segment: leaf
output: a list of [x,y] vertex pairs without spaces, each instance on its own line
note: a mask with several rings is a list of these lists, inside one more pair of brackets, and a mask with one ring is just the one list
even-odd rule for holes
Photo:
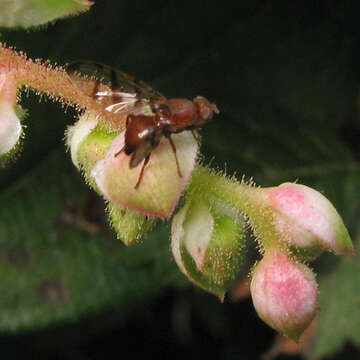
[[80,0],[60,0],[62,1],[54,0],[1,0],[0,27],[18,27],[27,28],[42,25],[56,20],[60,18],[76,15],[77,14],[88,10],[93,3],[92,1]]
[[104,229],[102,224],[104,207],[102,199],[97,199],[95,194],[87,189],[63,152],[54,152],[25,178],[0,194],[2,206],[0,210],[0,270],[2,277],[0,284],[0,331],[20,331],[42,327],[55,322],[69,321],[113,305],[119,306],[138,297],[145,297],[157,292],[166,284],[184,283],[169,255],[168,248],[168,227],[160,227],[143,244],[129,248],[125,247],[112,231]]
[[356,258],[342,260],[339,265],[334,268],[328,276],[324,277],[320,283],[321,289],[319,301],[320,307],[317,336],[311,352],[312,356],[321,358],[339,352],[346,343],[350,340],[355,346],[360,346],[360,314],[358,310],[360,307],[360,293],[357,285],[360,281],[360,261]]

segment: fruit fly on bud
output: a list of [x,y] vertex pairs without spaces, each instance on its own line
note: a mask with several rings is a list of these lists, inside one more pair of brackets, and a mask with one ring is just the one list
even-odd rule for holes
[[[197,141],[197,137],[194,132],[202,127],[207,121],[211,119],[214,113],[219,114],[218,108],[203,97],[199,96],[191,100],[183,98],[168,99],[145,83],[137,80],[133,77],[104,65],[88,62],[78,62],[68,65],[67,70],[73,80],[81,89],[100,103],[106,111],[126,117],[125,144],[123,148],[114,155],[117,156],[124,151],[130,157],[129,166],[133,169],[143,162],[139,177],[135,186],[136,190],[140,185],[145,168],[150,159],[151,153],[159,144],[163,136],[167,138],[173,151],[179,176],[182,177],[180,166],[176,152],[176,147],[170,135],[190,130]],[[91,78],[85,78],[81,76],[86,74]]]

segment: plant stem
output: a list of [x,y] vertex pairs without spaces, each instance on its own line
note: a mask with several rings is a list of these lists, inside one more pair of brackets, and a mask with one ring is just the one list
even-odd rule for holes
[[281,240],[281,235],[274,225],[274,217],[273,210],[269,205],[266,198],[260,188],[219,175],[207,168],[198,165],[192,175],[191,184],[189,188],[190,196],[192,192],[201,196],[214,196],[225,201],[238,210],[247,218],[252,229],[261,243],[261,246],[265,249],[269,247],[273,248],[278,245],[283,249],[283,243]]
[[[79,88],[62,67],[52,66],[48,61],[34,60],[28,59],[24,53],[18,52],[11,48],[7,48],[4,44],[0,43],[0,71],[13,72],[15,79],[19,86],[24,86],[33,90],[39,95],[44,94],[48,95],[53,100],[58,101],[64,105],[69,105],[73,106],[78,110],[87,110],[95,113],[101,115],[101,120],[107,122],[109,126],[114,126],[119,129],[124,128],[125,124],[112,114],[103,110],[102,106],[92,97]],[[89,87],[94,82],[89,80]]]

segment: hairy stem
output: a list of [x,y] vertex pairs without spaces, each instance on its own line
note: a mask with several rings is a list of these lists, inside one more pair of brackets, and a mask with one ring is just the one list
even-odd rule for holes
[[[101,105],[95,101],[95,99],[79,88],[62,67],[52,65],[47,61],[42,61],[38,59],[34,61],[28,58],[24,53],[15,51],[14,49],[6,47],[4,44],[0,43],[0,72],[4,71],[13,73],[15,79],[19,86],[32,89],[39,95],[46,94],[52,99],[66,105],[74,106],[78,110],[86,110],[94,112],[101,115],[101,120],[107,122],[109,125],[120,129],[124,127],[123,120],[119,125],[119,117],[116,117],[110,113],[103,110]],[[90,87],[92,82],[89,78],[89,85]]]
[[213,171],[207,168],[201,166],[197,166],[192,175],[191,184],[189,188],[190,194],[192,191],[196,194],[209,194],[225,201],[246,216],[253,231],[261,242],[261,246],[266,249],[268,245],[272,248],[277,245],[283,247],[280,234],[274,225],[273,216],[273,212],[266,201],[260,189],[254,186],[228,178],[222,175],[217,174]]

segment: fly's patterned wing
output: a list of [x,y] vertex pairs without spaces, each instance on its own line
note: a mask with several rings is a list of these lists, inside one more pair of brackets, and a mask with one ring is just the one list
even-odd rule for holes
[[129,75],[105,65],[92,62],[75,62],[68,65],[66,69],[72,79],[81,90],[89,96],[94,98],[103,105],[105,110],[116,114],[117,113],[131,112],[136,114],[151,112],[151,106],[156,106],[166,101],[166,98],[160,93],[144,82],[140,81]]

